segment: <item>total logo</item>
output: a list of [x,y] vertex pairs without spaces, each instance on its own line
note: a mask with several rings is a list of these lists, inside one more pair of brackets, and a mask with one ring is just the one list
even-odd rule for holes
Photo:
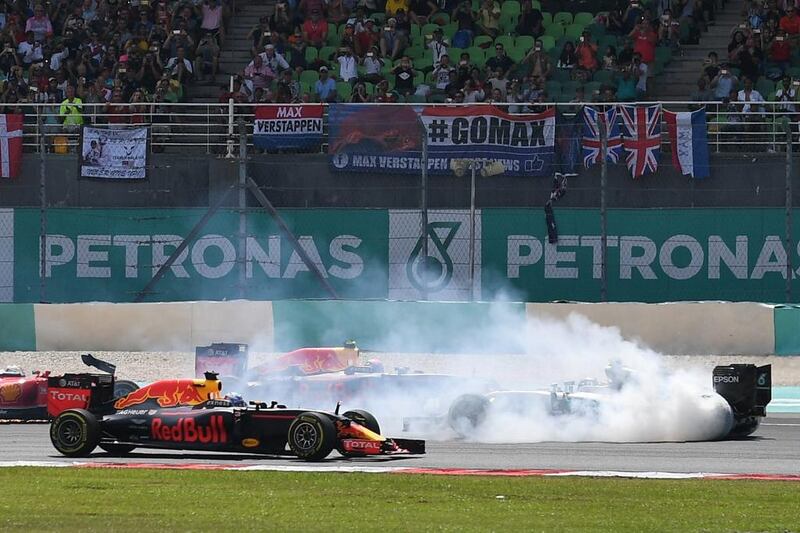
[[69,392],[55,391],[57,390],[50,390],[49,395],[52,400],[61,401],[70,401],[89,402],[89,394],[84,394]]
[[714,376],[713,381],[715,383],[739,383],[739,376]]
[[356,439],[346,439],[342,441],[343,448],[347,451],[354,452],[359,452],[367,454],[375,454],[380,453],[383,442],[381,441],[371,441]]
[[175,423],[167,423],[160,418],[154,418],[151,422],[151,438],[160,441],[188,443],[193,443],[197,442],[205,444],[212,443],[225,443],[229,441],[223,418],[219,415],[211,415],[208,425],[198,424],[194,417],[179,418]]

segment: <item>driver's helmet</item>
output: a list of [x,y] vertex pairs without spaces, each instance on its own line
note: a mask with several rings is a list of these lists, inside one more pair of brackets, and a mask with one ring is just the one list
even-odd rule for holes
[[10,366],[0,371],[0,377],[24,377],[25,375],[24,371],[18,366]]
[[230,392],[225,395],[225,399],[229,401],[233,407],[246,407],[247,404],[243,398],[242,395],[236,392]]

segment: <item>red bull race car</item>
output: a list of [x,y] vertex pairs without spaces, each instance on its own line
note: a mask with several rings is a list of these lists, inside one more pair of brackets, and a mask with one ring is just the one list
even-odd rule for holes
[[379,423],[368,411],[352,410],[339,415],[339,405],[333,413],[306,409],[289,409],[276,403],[246,402],[237,395],[221,398],[222,384],[213,373],[207,373],[203,379],[183,379],[159,381],[119,398],[112,398],[108,390],[97,387],[87,408],[69,409],[62,411],[51,424],[50,439],[56,450],[69,457],[87,457],[97,446],[111,454],[120,455],[129,453],[136,448],[151,448],[260,454],[265,455],[292,455],[308,461],[318,461],[325,458],[335,449],[345,457],[426,453],[424,441],[412,439],[394,439],[381,436]]
[[10,367],[0,371],[0,420],[18,420],[22,421],[43,420],[57,416],[63,410],[71,407],[86,408],[89,404],[91,390],[96,387],[110,388],[114,397],[122,396],[138,388],[137,384],[128,380],[119,380],[115,378],[115,365],[95,358],[89,354],[84,354],[81,359],[85,365],[96,368],[105,374],[80,373],[76,374],[53,375],[48,371],[43,372],[35,371],[29,376],[18,367]]
[[387,372],[380,360],[374,358],[365,360],[355,342],[349,341],[338,347],[313,347],[301,348],[278,356],[260,365],[249,367],[248,345],[236,343],[219,343],[196,348],[195,361],[195,372],[198,376],[208,371],[218,371],[229,390],[239,392],[247,399],[267,397],[281,398],[282,402],[291,407],[300,406],[320,408],[340,402],[347,407],[355,406],[363,407],[385,419],[400,414],[439,413],[460,395],[470,393],[483,394],[497,389],[497,384],[492,380],[480,377],[460,376],[412,371],[406,368],[397,368],[392,372]]

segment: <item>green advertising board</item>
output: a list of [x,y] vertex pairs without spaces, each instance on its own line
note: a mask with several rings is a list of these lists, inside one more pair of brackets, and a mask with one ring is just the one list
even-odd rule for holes
[[[781,302],[785,300],[786,251],[782,241],[785,233],[785,212],[780,209],[655,209],[625,210],[617,209],[608,211],[607,280],[607,300],[653,302],[689,300],[719,300]],[[599,301],[601,284],[600,215],[598,209],[555,209],[560,238],[556,244],[548,243],[542,210],[520,209],[486,209],[482,211],[482,262],[484,295],[506,290],[517,299],[532,302],[560,300]],[[800,264],[797,250],[792,250],[791,257],[795,267]]]
[[[45,300],[52,302],[99,301],[128,302],[133,300],[206,211],[201,209],[49,209],[47,213],[47,235],[45,240],[46,274],[44,286]],[[327,298],[327,294],[270,217],[263,212],[248,212],[246,219],[246,258],[239,258],[239,214],[232,211],[220,211],[209,220],[198,236],[178,258],[144,301],[218,300],[244,297],[252,299]],[[388,218],[386,210],[315,210],[282,210],[282,215],[297,236],[302,247],[340,296],[350,298],[385,298],[387,294],[386,270]],[[15,302],[31,302],[40,300],[39,255],[39,210],[15,209],[14,265]]]
[[[601,301],[600,215],[597,209],[556,208],[559,243],[548,244],[543,210],[538,209],[485,209],[477,213],[474,229],[468,210],[432,210],[429,214],[427,271],[420,269],[422,244],[420,212],[412,210],[369,210],[297,209],[280,211],[301,245],[343,299],[443,300],[492,299],[501,296],[509,300],[535,302],[559,300]],[[747,209],[676,209],[608,210],[607,297],[609,301],[643,301],[715,300],[784,302],[787,253],[784,247],[785,213],[781,208]],[[13,277],[13,302],[37,302],[42,294],[50,302],[101,301],[126,302],[133,300],[205,212],[200,209],[51,209],[47,213],[47,234],[44,242],[46,273],[43,285],[39,277],[40,229],[38,209],[17,209],[4,215],[13,239],[0,237],[0,258],[6,266],[1,276]],[[239,214],[233,210],[217,212],[147,297],[145,301],[217,300],[239,298],[274,300],[329,297],[269,216],[259,210],[246,214],[246,253],[240,258]],[[795,247],[788,256],[799,274],[800,258]],[[474,254],[469,245],[472,232],[476,237]],[[10,289],[2,296],[0,301],[12,301]],[[793,291],[800,295],[800,284]]]

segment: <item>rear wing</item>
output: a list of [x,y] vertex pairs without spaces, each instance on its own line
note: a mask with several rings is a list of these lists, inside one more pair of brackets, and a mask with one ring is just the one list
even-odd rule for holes
[[213,343],[208,346],[197,346],[195,352],[195,376],[199,378],[203,378],[206,372],[214,372],[220,376],[225,377],[233,377],[240,378],[244,377],[248,367],[248,345],[240,343]]
[[766,408],[771,400],[771,365],[758,366],[751,364],[731,364],[733,365],[718,366],[713,369],[713,384],[715,391],[726,399],[731,406],[736,417],[761,416],[766,416]]

